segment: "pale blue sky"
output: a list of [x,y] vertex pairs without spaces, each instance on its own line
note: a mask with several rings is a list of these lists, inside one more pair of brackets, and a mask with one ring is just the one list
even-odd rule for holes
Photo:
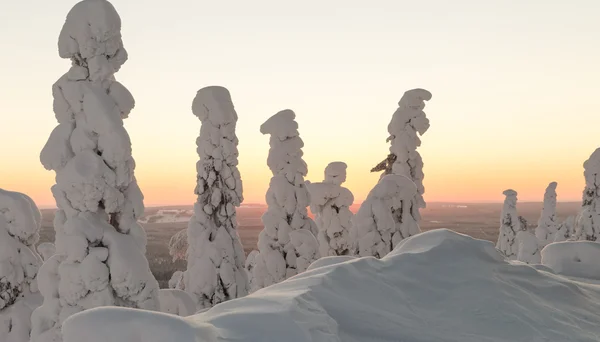
[[[200,125],[189,109],[198,88],[215,84],[229,87],[239,115],[240,165],[250,202],[264,198],[269,176],[266,161],[269,140],[258,132],[259,124],[280,109],[291,108],[297,113],[311,180],[319,180],[328,161],[343,160],[349,164],[348,185],[361,201],[378,177],[367,170],[387,154],[386,127],[404,91],[418,86],[430,90],[434,96],[425,109],[433,125],[422,139],[428,200],[500,200],[503,189],[514,186],[524,200],[540,200],[547,181],[558,180],[560,200],[578,199],[583,188],[582,163],[600,143],[600,0],[358,1],[354,0],[288,1],[155,1],[113,0],[123,22],[123,39],[131,58],[116,76],[136,97],[137,107],[126,124],[132,137],[140,182],[149,203],[170,203],[192,194],[196,159],[194,142]],[[75,1],[56,0],[4,1],[0,15],[1,76],[0,107],[2,118],[0,129],[0,187],[29,190],[37,201],[47,201],[54,174],[44,171],[37,157],[56,121],[51,111],[51,84],[68,70],[69,62],[58,57],[57,38],[65,17]],[[33,183],[22,183],[29,171],[37,176]]]

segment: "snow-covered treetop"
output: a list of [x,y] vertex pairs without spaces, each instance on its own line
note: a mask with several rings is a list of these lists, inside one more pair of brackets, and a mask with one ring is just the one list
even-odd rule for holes
[[340,185],[346,181],[346,174],[347,164],[343,162],[331,162],[326,166],[324,173],[324,182],[331,183],[336,185]]
[[[516,191],[511,189],[506,189],[508,190],[503,191],[503,195],[505,195],[507,197],[506,200],[512,200],[511,196],[512,197],[516,197],[517,196],[517,192]],[[516,201],[516,198],[515,199]]]
[[41,214],[36,205],[30,197],[24,194],[0,189],[0,216],[3,216],[6,221],[7,230],[9,235],[19,240],[20,242],[29,247],[33,246],[39,240],[39,230],[41,226]]
[[124,64],[128,57],[127,53],[123,46],[121,35],[121,20],[117,12],[110,2],[103,0],[85,0],[76,4],[68,14],[60,34],[58,44],[60,57],[73,59],[73,64],[89,68],[89,75],[91,80],[103,79],[108,75],[112,75]]
[[237,122],[238,117],[233,105],[230,93],[226,88],[219,86],[211,86],[200,89],[198,92],[192,103],[192,111],[200,120],[203,123],[208,120],[211,125],[218,127],[222,125]]
[[[411,89],[413,90],[406,91],[398,103],[399,107],[393,115],[392,119],[388,126],[388,131],[391,139],[395,138],[399,132],[406,131],[409,126],[415,133],[409,135],[414,139],[407,139],[405,142],[408,146],[415,150],[420,144],[420,140],[416,134],[416,132],[422,135],[427,131],[430,126],[429,121],[423,111],[425,105],[424,101],[428,101],[432,98],[432,94],[428,91],[424,89]],[[405,139],[410,137],[408,135]]]
[[596,197],[600,196],[599,190],[600,186],[600,148],[597,148],[592,154],[583,164],[584,168],[584,174],[586,185],[583,195],[583,206],[586,207],[591,205],[594,203],[594,211],[600,211],[600,201],[593,201]]

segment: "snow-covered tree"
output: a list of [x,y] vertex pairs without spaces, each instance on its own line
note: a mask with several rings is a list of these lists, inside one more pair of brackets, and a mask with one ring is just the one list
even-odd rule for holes
[[196,142],[198,154],[200,158],[196,165],[197,173],[197,185],[194,192],[198,196],[194,208],[194,214],[190,219],[187,231],[188,250],[187,255],[187,270],[184,276],[185,290],[196,299],[199,309],[210,307],[222,302],[244,296],[248,294],[248,278],[245,269],[245,254],[237,230],[236,208],[243,202],[241,177],[237,167],[238,161],[237,138],[235,134],[237,115],[228,90],[222,87],[213,86],[200,89],[193,101],[192,110],[202,123],[200,134]]
[[56,248],[54,244],[49,242],[45,242],[40,244],[37,246],[37,251],[44,261],[47,260],[56,253]]
[[403,239],[416,234],[421,230],[411,213],[414,209],[414,198],[417,193],[417,187],[409,178],[401,175],[390,174],[383,177],[370,192],[352,220],[351,239],[354,245],[354,254],[362,257],[369,256],[380,258],[392,251]]
[[540,217],[538,221],[538,225],[535,231],[535,234],[539,241],[542,248],[548,244],[554,242],[556,233],[558,228],[558,224],[556,214],[556,210],[557,196],[556,192],[557,182],[551,182],[546,189],[544,196],[543,209]]
[[354,198],[351,192],[347,188],[340,186],[346,179],[346,173],[347,165],[342,162],[332,162],[325,169],[325,178],[323,182],[317,183],[311,183],[307,181],[307,188],[309,192],[311,201],[310,207],[315,217],[315,221],[319,231],[317,237],[318,238],[320,257],[329,256],[350,255],[351,251],[351,245],[350,236],[351,220],[353,215],[349,208],[352,205]]
[[498,240],[496,246],[496,248],[502,252],[506,257],[512,260],[516,259],[518,251],[518,246],[515,241],[517,232],[520,230],[520,221],[518,216],[516,207],[517,201],[517,192],[509,188],[502,193],[506,196],[505,199],[501,215],[501,223]]
[[169,253],[172,258],[173,263],[178,260],[186,260],[188,247],[187,230],[182,229],[170,238],[169,245]]
[[184,284],[183,280],[184,272],[178,270],[173,273],[171,278],[168,283],[168,287],[171,289],[180,289],[180,290],[184,289]]
[[[418,208],[425,208],[426,204],[423,198],[424,190],[423,181],[424,177],[423,168],[423,162],[421,157],[417,150],[421,143],[419,136],[424,134],[430,127],[429,121],[423,111],[425,105],[425,101],[429,101],[433,97],[429,91],[422,89],[414,89],[406,91],[398,103],[399,107],[394,113],[391,121],[388,126],[388,131],[390,135],[386,140],[391,142],[390,153],[387,158],[371,170],[372,172],[383,171],[382,177],[388,174],[394,174],[406,176],[414,182],[418,192],[415,199]],[[420,220],[420,215],[416,215],[415,219],[418,223]],[[418,209],[414,211],[418,214]]]
[[569,240],[573,238],[575,233],[575,216],[568,216],[558,227],[555,236],[554,242],[560,242]]
[[37,207],[30,197],[20,193],[0,189],[0,342],[26,342],[30,340],[32,306],[32,302],[36,302],[39,296],[37,286],[36,277],[38,270],[42,263],[42,259],[35,251],[35,245],[39,238],[39,230],[41,226],[41,214]]
[[584,174],[586,185],[583,192],[583,197],[582,210],[577,221],[575,236],[576,239],[580,240],[597,241],[600,236],[600,148],[597,148],[592,154],[588,160],[584,162]]
[[283,110],[273,116],[261,125],[260,130],[262,134],[270,134],[270,148],[267,163],[273,174],[266,196],[268,208],[262,217],[264,228],[259,235],[258,244],[258,252],[253,255],[253,263],[248,263],[252,268],[252,290],[266,287],[279,282],[304,271],[314,261],[318,258],[318,243],[313,233],[316,229],[316,224],[308,216],[307,210],[310,200],[305,184],[304,179],[308,171],[307,166],[302,157],[303,142],[299,135],[298,128],[294,112],[290,110]]
[[145,254],[147,236],[137,220],[144,213],[143,196],[134,176],[135,165],[129,136],[123,125],[123,121],[134,107],[134,99],[128,90],[114,79],[114,75],[128,58],[121,39],[121,20],[113,6],[107,0],[85,0],[75,5],[68,15],[61,31],[58,44],[60,57],[71,59],[72,67],[53,86],[54,110],[58,125],[51,134],[40,155],[40,159],[45,168],[56,172],[56,184],[51,188],[58,207],[54,222],[56,233],[56,254],[45,262],[38,275],[38,284],[45,301],[32,315],[32,342],[58,341],[62,339],[60,328],[65,319],[74,313],[99,306],[112,305],[155,310],[159,309],[158,284],[151,272]]
[[543,247],[538,240],[535,234],[529,228],[527,221],[523,216],[519,216],[519,229],[517,232],[515,239],[517,247],[517,254],[516,259],[523,262],[530,264],[540,264],[541,260],[540,252]]

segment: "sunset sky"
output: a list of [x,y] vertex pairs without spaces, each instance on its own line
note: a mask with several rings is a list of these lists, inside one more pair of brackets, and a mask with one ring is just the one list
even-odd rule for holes
[[[540,201],[548,182],[557,180],[559,201],[580,200],[584,184],[582,164],[600,144],[600,0],[444,0],[410,1],[399,0],[215,1],[179,0],[164,1],[112,0],[123,21],[123,40],[131,58],[116,76],[136,97],[136,107],[125,124],[132,138],[137,177],[148,205],[191,204],[194,200],[196,151],[194,146],[201,122],[191,114],[191,102],[198,89],[212,84],[229,88],[239,116],[238,130],[241,171],[246,203],[263,202],[271,174],[267,167],[268,137],[260,134],[259,125],[279,110],[288,108],[296,111],[311,181],[321,181],[324,168],[331,161],[344,161],[349,165],[347,186],[361,202],[380,176],[368,171],[388,154],[387,126],[403,92],[416,87],[428,89],[434,96],[425,109],[432,126],[422,138],[421,154],[425,163],[425,200],[466,202],[501,201],[504,188],[517,189],[521,201]],[[76,1],[59,0],[3,1],[0,17],[1,74],[0,109],[0,187],[30,194],[42,208],[55,205],[49,189],[54,182],[54,172],[46,171],[39,162],[39,153],[56,123],[52,109],[51,85],[68,69],[71,62],[58,58],[57,39],[66,15]]]

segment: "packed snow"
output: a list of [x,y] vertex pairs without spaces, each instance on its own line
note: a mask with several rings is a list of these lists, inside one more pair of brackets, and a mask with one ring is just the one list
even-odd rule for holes
[[197,184],[194,192],[198,196],[194,208],[194,214],[190,220],[187,231],[188,250],[187,255],[187,269],[183,277],[185,291],[193,297],[200,309],[210,307],[225,301],[247,295],[249,290],[249,282],[245,267],[245,254],[237,230],[236,208],[243,201],[241,177],[238,168],[238,140],[235,134],[237,115],[229,91],[223,87],[213,86],[200,89],[193,101],[192,110],[202,123],[200,134],[196,142],[200,159],[197,163]]
[[185,317],[194,314],[196,311],[196,307],[194,299],[187,293],[181,290],[177,289],[160,289],[159,294],[160,308],[162,312]]
[[558,224],[556,214],[556,210],[557,196],[556,192],[557,182],[550,182],[545,192],[542,212],[535,233],[542,247],[550,243],[554,242],[558,228]]
[[31,315],[33,310],[41,304],[36,277],[43,260],[35,251],[35,244],[38,240],[41,223],[41,213],[31,198],[24,194],[0,189],[0,342],[29,342],[31,330]]
[[577,222],[575,236],[576,239],[580,240],[597,241],[600,236],[600,151],[600,147],[592,153],[589,159],[584,162],[584,176],[586,185],[583,192],[583,196],[582,211]]
[[70,317],[64,325],[65,342],[143,341],[148,342],[243,341],[252,342],[275,341],[298,342],[320,341],[351,342],[428,342],[432,341],[461,342],[567,341],[596,342],[600,333],[600,287],[553,274],[550,269],[509,261],[491,243],[443,229],[423,233],[402,241],[393,252],[381,259],[332,257],[336,262],[312,269],[285,281],[256,292],[250,296],[220,304],[207,311],[185,318],[124,308],[97,308]]
[[127,60],[127,53],[122,43],[120,17],[112,5],[106,0],[85,0],[75,5],[68,14],[59,37],[59,56],[72,60],[72,67],[53,85],[54,111],[58,125],[51,134],[40,155],[40,159],[45,168],[56,172],[56,184],[51,188],[58,207],[54,222],[56,233],[56,254],[47,260],[40,271],[39,287],[45,301],[34,313],[32,319],[32,342],[61,341],[60,328],[64,319],[73,314],[94,307],[108,305],[124,306],[154,310],[159,309],[158,284],[151,273],[145,256],[146,234],[137,221],[144,213],[143,196],[134,177],[135,162],[133,158],[130,138],[123,125],[123,119],[127,118],[134,106],[134,99],[127,89],[115,79],[114,75]]
[[520,221],[518,216],[516,207],[517,203],[517,192],[511,189],[508,189],[503,192],[505,199],[501,214],[501,222],[498,239],[496,247],[499,250],[509,259],[513,260],[517,258],[518,250],[518,244],[516,241],[517,232],[521,230],[520,225]]
[[307,188],[309,192],[311,201],[310,206],[312,212],[315,216],[315,222],[318,228],[317,240],[319,244],[319,252],[321,257],[326,256],[347,255],[352,252],[352,244],[350,238],[351,221],[353,214],[349,209],[354,200],[353,194],[346,188],[341,186],[346,179],[346,171],[347,165],[342,162],[332,162],[326,167],[324,181],[319,183],[314,183],[306,182]]
[[600,243],[588,241],[564,241],[566,242],[553,243],[546,246],[541,252],[541,264],[551,268],[558,274],[574,277],[600,280]]
[[310,197],[305,184],[304,178],[308,171],[307,166],[302,158],[303,154],[302,149],[304,144],[299,134],[294,112],[290,110],[283,110],[274,115],[261,125],[260,130],[262,134],[270,134],[270,147],[267,163],[273,174],[266,196],[268,208],[261,218],[265,228],[259,233],[258,244],[258,253],[253,255],[253,261],[247,265],[252,268],[251,285],[252,290],[263,288],[279,282],[302,272],[314,261],[318,258],[318,243],[315,236],[317,232],[316,224],[308,216],[307,208],[310,202]]

